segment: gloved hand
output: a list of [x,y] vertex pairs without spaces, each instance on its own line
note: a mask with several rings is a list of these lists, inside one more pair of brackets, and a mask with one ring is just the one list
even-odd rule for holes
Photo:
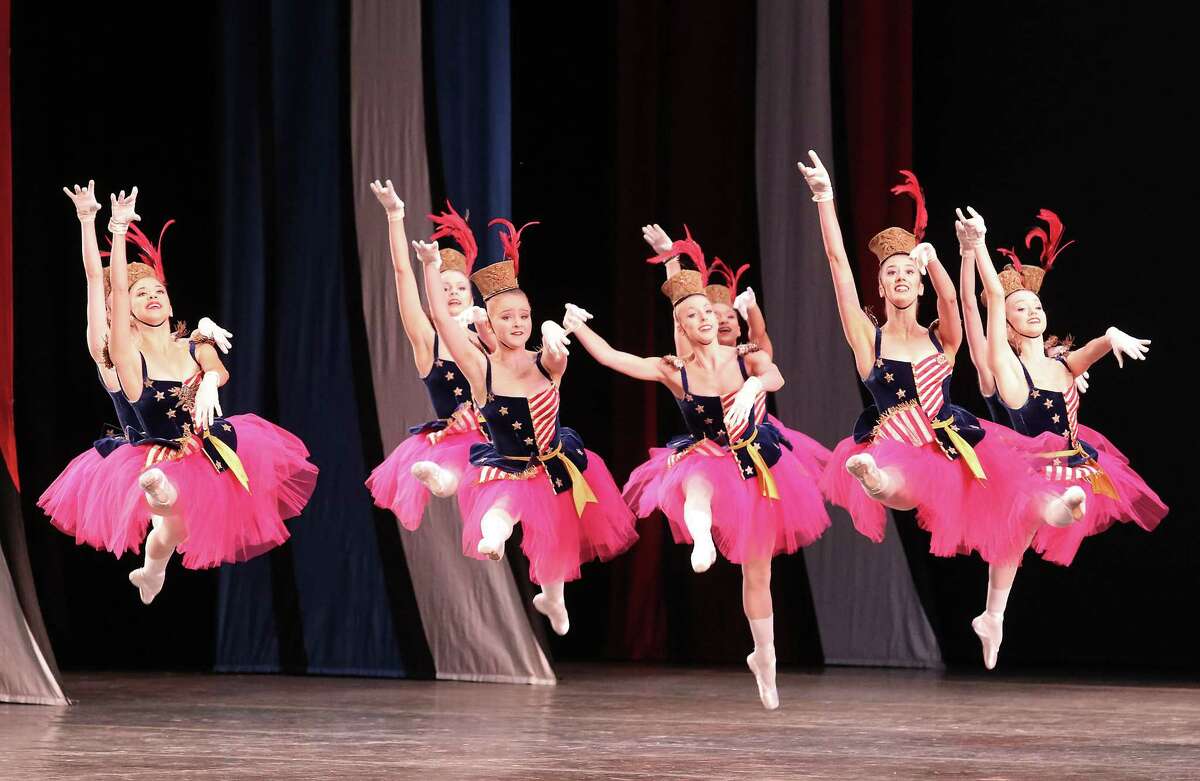
[[218,393],[219,381],[219,374],[215,371],[206,371],[197,390],[193,407],[193,420],[197,431],[204,431],[210,428],[214,418],[222,416]]
[[921,275],[926,274],[928,264],[933,261],[937,260],[936,252],[931,244],[923,242],[915,246],[909,254],[910,258],[915,262]]
[[1114,327],[1110,327],[1105,334],[1109,338],[1111,348],[1120,368],[1123,368],[1123,356],[1135,360],[1144,360],[1150,344],[1150,340],[1134,338]]
[[565,314],[563,320],[563,326],[566,333],[571,333],[579,326],[585,324],[588,320],[592,319],[593,315],[580,307],[569,303],[565,305]]
[[829,174],[814,150],[808,150],[813,166],[807,166],[802,162],[797,163],[798,168],[810,188],[813,202],[829,201],[833,200],[833,193],[831,179]]
[[389,222],[402,221],[405,215],[405,204],[398,196],[394,190],[393,185],[390,179],[385,180],[385,184],[381,185],[378,179],[370,184],[370,188],[377,199],[384,208]]
[[94,180],[89,180],[86,188],[81,188],[78,184],[74,185],[74,192],[64,187],[63,191],[72,201],[76,209],[78,219],[84,223],[94,223],[97,214],[101,207],[95,196],[94,187]]
[[442,262],[439,252],[439,247],[436,241],[430,242],[426,242],[414,240],[412,244],[418,258],[427,269],[439,270]]
[[127,233],[130,222],[142,219],[135,211],[138,189],[135,185],[127,197],[122,189],[119,196],[110,194],[111,208],[111,215],[109,223],[109,230],[114,236],[123,235]]
[[735,298],[732,304],[732,308],[740,314],[743,320],[748,320],[748,312],[749,308],[757,306],[756,295],[751,287],[748,287]]
[[1074,378],[1074,383],[1078,393],[1082,394],[1087,392],[1089,385],[1089,372],[1086,371]]
[[556,322],[548,320],[541,325],[542,346],[552,355],[559,357],[570,355],[566,346],[572,341],[567,337],[567,331]]
[[664,230],[657,224],[650,224],[642,227],[643,238],[646,242],[655,252],[660,254],[671,250],[673,242]]
[[752,376],[746,380],[735,396],[733,402],[725,415],[725,425],[727,430],[737,427],[747,420],[754,407],[758,395],[763,389],[761,381],[756,377]]
[[207,317],[202,317],[197,325],[197,332],[203,336],[213,341],[222,353],[228,353],[231,348],[231,343],[232,333],[218,326],[214,321]]

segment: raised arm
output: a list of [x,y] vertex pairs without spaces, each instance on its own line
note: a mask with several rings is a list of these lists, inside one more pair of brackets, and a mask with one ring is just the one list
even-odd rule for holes
[[641,357],[615,349],[585,323],[591,316],[586,311],[567,303],[567,311],[562,324],[573,333],[587,352],[600,363],[608,368],[635,379],[646,381],[664,381],[663,367],[664,363],[661,358]]
[[976,280],[975,255],[973,246],[970,242],[964,223],[956,220],[956,232],[959,240],[960,252],[960,271],[959,294],[962,310],[965,336],[971,360],[976,369],[980,391],[986,397],[995,394],[995,382],[987,360],[987,347],[982,318],[976,293]]
[[405,206],[395,191],[389,178],[382,186],[377,179],[369,185],[371,190],[387,214],[390,251],[393,267],[397,299],[402,322],[406,334],[413,348],[415,362],[419,371],[425,372],[435,358],[432,353],[434,333],[433,327],[422,309],[417,282],[414,275],[408,252],[409,247],[404,226]]
[[95,219],[101,207],[94,195],[94,180],[89,180],[86,189],[74,184],[73,191],[64,187],[63,192],[73,201],[81,229],[81,252],[87,285],[86,320],[87,325],[86,336],[89,353],[98,365],[106,367],[105,349],[108,336],[107,312],[103,279],[103,268],[95,231]]
[[1144,360],[1151,341],[1132,337],[1114,327],[1110,327],[1103,336],[1090,341],[1080,349],[1072,352],[1066,357],[1066,364],[1073,376],[1079,376],[1088,370],[1091,365],[1102,358],[1111,350],[1118,363],[1119,367],[1123,368],[1123,358],[1127,357],[1133,360]]
[[862,310],[854,279],[854,274],[845,249],[834,203],[830,176],[814,151],[810,150],[811,167],[799,161],[797,165],[813,193],[813,200],[817,203],[824,245],[832,276],[841,322],[846,339],[854,354],[859,376],[866,376],[874,359],[874,325]]
[[460,325],[449,312],[446,293],[438,272],[441,262],[437,242],[430,243],[414,241],[413,246],[424,268],[426,291],[434,324],[455,361],[471,385],[473,395],[478,403],[486,397],[486,378],[487,360],[468,335],[468,331]]
[[[112,292],[112,322],[119,325],[130,323],[130,304],[126,247],[126,236],[130,222],[141,218],[135,212],[137,189],[135,185],[127,198],[123,189],[118,196],[110,195],[112,216],[109,225],[112,236],[112,252],[110,258],[110,280]],[[121,387],[128,399],[136,402],[142,391],[142,375],[140,355],[134,343],[130,327],[114,327],[109,332],[109,354],[114,364]]]
[[[979,275],[987,300],[986,342],[987,346],[987,363],[1002,401],[1009,407],[1017,408],[1023,406],[1028,397],[1028,387],[1020,361],[1008,343],[1008,328],[1005,312],[1005,297],[1002,285],[983,240],[983,232],[976,237],[968,237],[971,242]],[[970,220],[958,210],[959,220],[970,227]],[[972,218],[980,217],[973,208],[967,207]],[[982,225],[982,218],[976,225]]]
[[942,264],[931,244],[921,242],[910,254],[928,277],[937,298],[938,320],[938,337],[948,357],[952,358],[961,345],[963,336],[958,301],[958,294],[949,275]]
[[764,317],[758,304],[754,290],[749,286],[736,297],[732,305],[747,323],[748,327],[748,340],[758,346],[760,350],[768,356],[773,356],[773,346],[767,331]]

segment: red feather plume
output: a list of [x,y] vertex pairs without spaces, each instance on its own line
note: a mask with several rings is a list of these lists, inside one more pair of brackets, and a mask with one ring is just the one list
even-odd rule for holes
[[706,284],[711,274],[700,245],[692,237],[688,227],[685,223],[685,238],[675,241],[670,249],[651,258],[647,259],[647,263],[664,263],[678,255],[685,254],[690,258]]
[[431,234],[431,239],[435,240],[444,237],[451,237],[460,247],[466,260],[467,272],[469,277],[478,254],[478,248],[473,234],[468,223],[454,208],[448,199],[446,205],[448,211],[436,215],[432,214],[426,216],[437,226],[435,231]]
[[1060,246],[1064,231],[1064,226],[1060,218],[1052,211],[1044,208],[1039,210],[1037,218],[1047,224],[1048,231],[1040,227],[1036,227],[1030,230],[1025,239],[1026,246],[1031,249],[1032,242],[1035,238],[1041,241],[1042,247],[1040,258],[1044,270],[1049,271],[1059,254],[1074,242],[1074,239]]
[[897,195],[906,194],[914,199],[916,207],[916,213],[913,232],[918,241],[922,240],[928,223],[928,215],[924,195],[917,178],[913,172],[901,169],[900,173],[905,179],[905,183],[891,187],[891,193]]
[[1019,270],[1023,267],[1015,250],[1015,248],[1011,249],[1008,249],[997,247],[997,251],[1006,257],[1010,259],[1014,267]]
[[497,224],[501,224],[500,238],[504,251],[504,258],[511,261],[514,267],[514,273],[519,274],[519,253],[520,237],[523,230],[532,225],[540,224],[536,221],[528,222],[517,230],[512,222],[503,218],[495,218],[488,223],[489,227]]
[[[163,238],[168,227],[176,221],[172,219],[166,222],[162,227],[157,245],[152,242],[148,238],[134,222],[130,223],[126,241],[131,240],[137,248],[140,261],[151,267],[154,271],[156,278],[164,284],[166,283],[165,272],[161,251]],[[101,257],[111,257],[112,240],[110,236],[105,236],[110,250],[100,252]]]

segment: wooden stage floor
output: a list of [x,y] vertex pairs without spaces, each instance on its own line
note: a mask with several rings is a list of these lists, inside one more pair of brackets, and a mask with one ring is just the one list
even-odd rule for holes
[[66,684],[77,705],[61,708],[0,705],[0,779],[404,779],[808,779],[1200,779],[1200,684],[945,675],[932,672],[834,668],[780,675],[781,709],[769,714],[759,706],[752,676],[740,670],[586,665],[565,667],[558,687],[308,677],[145,674],[73,674]]

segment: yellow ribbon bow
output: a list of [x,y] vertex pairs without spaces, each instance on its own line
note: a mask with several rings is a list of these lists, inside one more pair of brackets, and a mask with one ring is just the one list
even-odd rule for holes
[[598,503],[598,499],[582,474],[572,461],[563,454],[563,444],[560,440],[558,445],[553,451],[533,457],[519,456],[505,456],[505,458],[524,461],[531,461],[535,458],[544,465],[547,462],[557,458],[564,466],[572,482],[572,495],[577,516],[581,518],[587,503]]
[[1085,477],[1091,486],[1095,494],[1108,497],[1119,501],[1119,494],[1111,480],[1097,462],[1077,443],[1073,449],[1038,454],[1039,457],[1050,459],[1079,456],[1085,457],[1085,465],[1092,467],[1096,472]]
[[760,488],[763,496],[772,499],[779,499],[779,495],[776,482],[760,451],[761,446],[754,443],[759,429],[755,428],[749,437],[731,445],[731,449],[735,452],[734,457],[736,462],[736,451],[745,449],[757,471]]
[[931,421],[932,429],[945,431],[952,444],[977,479],[986,481],[987,477],[972,446],[953,428],[954,422],[953,417],[948,419]]

